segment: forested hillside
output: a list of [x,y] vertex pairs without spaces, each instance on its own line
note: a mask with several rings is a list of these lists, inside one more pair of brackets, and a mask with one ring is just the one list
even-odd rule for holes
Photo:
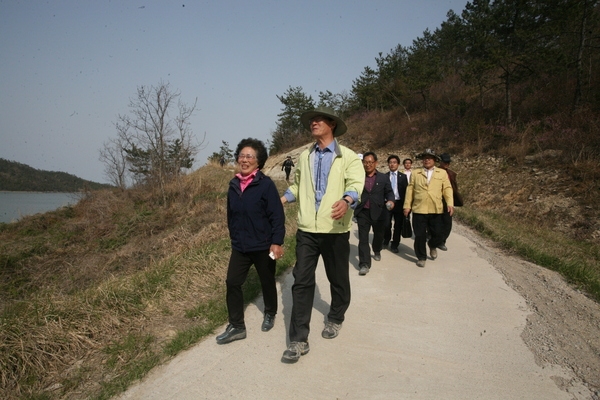
[[294,148],[310,139],[309,132],[302,127],[299,117],[301,111],[323,105],[332,107],[350,124],[344,139],[349,142],[371,140],[376,147],[430,147],[457,155],[489,154],[506,157],[520,163],[526,156],[549,150],[562,151],[562,163],[570,164],[567,171],[586,170],[586,180],[597,190],[600,171],[595,167],[600,153],[598,130],[600,123],[600,70],[597,66],[600,60],[600,9],[598,1],[552,0],[524,1],[502,0],[470,1],[460,13],[448,12],[446,21],[433,31],[427,30],[409,46],[398,45],[387,52],[374,53],[374,65],[366,66],[349,91],[333,93],[323,88],[316,99],[303,92],[302,87],[290,87],[284,94],[278,97],[284,106],[271,140],[271,153],[276,154]]
[[111,187],[110,185],[98,183],[82,179],[76,176],[63,172],[45,171],[36,169],[24,164],[0,158],[0,190],[7,191],[29,191],[52,192],[76,192],[83,189],[98,189]]

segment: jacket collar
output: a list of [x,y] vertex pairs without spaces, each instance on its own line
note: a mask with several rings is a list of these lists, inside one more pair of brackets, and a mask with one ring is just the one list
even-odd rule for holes
[[[334,141],[326,148],[330,148],[337,158],[338,157],[342,155],[340,147],[336,139],[332,140]],[[309,154],[311,154],[315,152],[317,148],[317,144],[316,142],[311,145]]]

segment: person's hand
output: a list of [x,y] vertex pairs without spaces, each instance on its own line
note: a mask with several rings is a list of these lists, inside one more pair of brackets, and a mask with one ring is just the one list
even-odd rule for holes
[[393,209],[395,205],[393,201],[388,201],[386,204],[386,208],[389,210],[392,210]]
[[338,220],[344,217],[344,216],[350,207],[350,206],[346,201],[342,200],[337,200],[332,206],[332,212],[331,216],[334,220]]
[[284,250],[282,246],[276,244],[272,244],[270,247],[270,252],[272,252],[275,260],[280,259],[284,254]]
[[288,200],[284,197],[286,196],[281,196],[280,200],[281,200],[282,205],[284,205],[287,201]]
[[454,207],[452,206],[447,206],[448,211],[450,216],[452,216],[454,211]]
[[411,210],[410,208],[405,208],[403,211],[405,217],[407,217],[409,214]]

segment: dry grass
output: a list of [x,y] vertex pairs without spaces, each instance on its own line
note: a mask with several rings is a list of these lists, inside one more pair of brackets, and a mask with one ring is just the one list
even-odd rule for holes
[[[225,321],[224,278],[230,249],[225,214],[227,184],[234,171],[211,164],[168,186],[166,206],[158,194],[141,189],[91,192],[76,206],[24,219],[14,224],[0,224],[0,397],[7,399],[26,398],[49,399],[109,398],[156,365],[203,337]],[[522,255],[561,271],[574,282],[589,290],[598,279],[600,231],[596,202],[600,191],[600,156],[595,119],[582,112],[570,126],[562,116],[521,127],[506,128],[465,121],[446,124],[421,114],[408,117],[401,111],[373,112],[354,116],[349,122],[349,132],[339,140],[357,152],[374,151],[383,159],[389,153],[411,156],[427,147],[450,153],[467,206],[457,216]],[[281,269],[293,264],[293,251],[287,251]],[[287,218],[288,236],[295,233],[295,218]],[[285,182],[278,181],[280,193],[285,189]],[[294,214],[293,207],[285,209],[289,216]]]
[[[17,223],[0,226],[0,396],[5,399],[22,398],[105,398],[125,388],[132,380],[142,376],[152,367],[210,332],[225,321],[224,280],[230,249],[225,213],[227,184],[234,171],[213,165],[208,165],[168,187],[169,205],[161,206],[158,195],[141,190],[92,192],[77,205],[67,209],[27,218]],[[191,315],[190,311],[198,307],[213,310],[213,314]]]

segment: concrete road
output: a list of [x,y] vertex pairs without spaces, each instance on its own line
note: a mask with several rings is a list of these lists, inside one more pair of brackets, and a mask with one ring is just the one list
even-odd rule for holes
[[295,364],[283,364],[280,360],[287,343],[287,331],[291,309],[291,286],[294,278],[289,273],[280,280],[281,303],[275,326],[269,333],[260,332],[262,303],[260,298],[246,309],[247,339],[218,346],[213,335],[152,372],[122,395],[121,399],[478,399],[574,399],[573,395],[561,390],[554,381],[572,380],[571,372],[551,365],[539,366],[520,336],[529,313],[524,299],[507,286],[499,272],[475,252],[476,244],[460,234],[463,229],[457,225],[448,242],[449,252],[439,252],[438,260],[428,260],[425,268],[416,267],[411,240],[402,239],[399,255],[383,250],[381,262],[374,261],[371,271],[365,276],[358,276],[357,233],[355,225],[351,235],[351,267],[352,301],[339,336],[332,340],[322,339],[321,333],[330,298],[328,283],[321,264],[318,269],[317,278],[318,285],[311,322],[310,351]]

